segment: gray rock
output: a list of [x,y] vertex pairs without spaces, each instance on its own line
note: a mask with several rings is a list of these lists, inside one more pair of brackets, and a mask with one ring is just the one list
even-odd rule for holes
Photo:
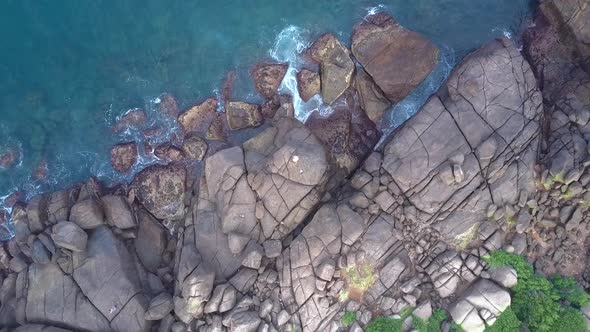
[[76,224],[72,222],[66,221],[61,221],[53,227],[51,237],[55,244],[59,247],[74,251],[79,252],[85,251],[87,243],[88,237],[85,231]]
[[160,320],[167,316],[172,310],[174,306],[171,295],[165,292],[162,292],[151,300],[148,307],[147,311],[145,313],[145,319],[151,321],[156,320]]
[[242,268],[235,276],[230,279],[230,284],[235,287],[236,290],[242,293],[246,293],[255,283],[258,276],[257,271],[252,269],[246,268]]
[[36,239],[33,243],[32,248],[32,253],[31,258],[35,263],[42,264],[47,264],[49,263],[51,259],[49,251],[46,248],[40,240]]
[[148,301],[143,294],[140,293],[132,297],[125,306],[121,309],[119,314],[111,321],[111,326],[114,331],[119,332],[135,331],[142,332],[147,332],[151,330],[152,322],[145,319],[145,311],[148,305]]
[[166,231],[153,217],[141,209],[138,214],[139,224],[139,228],[137,233],[137,237],[134,242],[137,255],[145,268],[151,272],[155,272],[162,262],[162,256],[166,247],[167,242]]
[[335,264],[334,260],[330,259],[324,261],[319,267],[316,272],[318,277],[326,281],[331,281],[333,277],[335,270]]
[[513,267],[495,267],[489,270],[490,278],[502,286],[506,288],[510,288],[514,287],[517,283],[517,274]]
[[246,267],[251,268],[256,270],[260,268],[262,260],[263,252],[262,254],[263,248],[257,245],[255,247],[250,249],[248,253],[245,256],[245,257],[242,262],[242,265]]
[[432,315],[432,305],[430,301],[426,301],[418,305],[412,313],[415,316],[425,321],[429,319]]
[[280,256],[282,251],[282,245],[280,240],[266,240],[263,244],[265,255],[270,258],[275,258]]
[[92,197],[85,200],[78,202],[73,206],[71,210],[70,217],[71,221],[75,223],[83,229],[93,229],[103,225],[104,221],[104,212],[101,205],[99,203],[94,197]]
[[279,327],[284,325],[290,320],[291,316],[286,310],[282,310],[278,313],[277,318],[277,324]]
[[229,329],[233,332],[256,332],[259,325],[260,325],[261,321],[256,312],[246,311],[239,311],[232,314],[230,318]]
[[125,197],[119,196],[110,195],[102,197],[102,201],[104,206],[104,211],[106,216],[107,222],[111,225],[121,229],[127,229],[132,228],[136,226],[136,221],[134,216]]

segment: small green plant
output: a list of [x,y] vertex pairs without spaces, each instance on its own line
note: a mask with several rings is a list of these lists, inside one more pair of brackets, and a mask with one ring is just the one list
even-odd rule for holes
[[588,331],[585,319],[581,311],[568,307],[562,311],[558,320],[555,324],[551,332],[574,331],[579,331],[583,332]]
[[356,320],[356,313],[352,311],[346,311],[342,317],[342,325],[345,327],[350,327]]
[[344,302],[344,301],[348,300],[349,296],[349,294],[348,290],[341,290],[338,294],[338,298],[340,302]]
[[378,317],[370,322],[366,327],[365,332],[402,332],[403,320],[399,319],[384,317]]
[[463,328],[460,325],[453,321],[451,324],[450,328],[450,332],[464,332]]
[[345,277],[348,282],[349,288],[353,288],[356,290],[363,292],[369,289],[374,283],[376,278],[374,270],[372,266],[367,264],[364,264],[359,266],[353,265],[348,266],[344,269]]
[[550,279],[551,283],[559,296],[561,300],[569,302],[573,306],[577,308],[581,308],[590,304],[590,295],[583,290],[577,283],[575,279],[571,277],[564,277],[559,275],[555,275]]
[[520,331],[520,326],[521,328],[522,322],[518,318],[510,306],[501,314],[497,318],[493,325],[486,327],[485,332],[509,332]]

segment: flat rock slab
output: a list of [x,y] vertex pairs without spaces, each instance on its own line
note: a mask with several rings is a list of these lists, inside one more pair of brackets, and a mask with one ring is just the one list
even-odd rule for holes
[[184,217],[187,174],[185,167],[177,164],[171,164],[166,166],[158,165],[151,166],[145,169],[136,176],[132,184],[137,190],[137,198],[148,211],[158,219],[167,220],[178,220]]

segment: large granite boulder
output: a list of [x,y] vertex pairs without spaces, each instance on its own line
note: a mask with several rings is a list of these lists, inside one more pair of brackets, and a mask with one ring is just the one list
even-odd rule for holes
[[319,38],[313,43],[308,51],[312,59],[320,64],[321,86],[321,95],[323,100],[326,104],[330,104],[336,100],[351,86],[355,69],[355,65],[350,56],[350,52],[333,34],[325,34]]
[[536,159],[542,109],[542,98],[530,67],[517,50],[507,39],[489,43],[467,57],[436,95],[431,97],[420,111],[395,132],[390,142],[385,146],[383,166],[395,183],[413,205],[420,211],[419,218],[421,223],[432,224],[450,243],[456,243],[473,233],[481,222],[487,220],[487,210],[490,205],[502,206],[516,203],[522,196],[531,198],[535,191],[534,178],[534,167]]
[[354,56],[384,93],[391,102],[396,103],[403,99],[423,81],[435,67],[437,61],[438,51],[433,44],[418,33],[408,30],[401,26],[390,16],[384,13],[378,13],[367,17],[354,28],[351,49]]
[[167,220],[178,220],[185,216],[185,201],[187,174],[185,167],[178,164],[171,164],[166,166],[160,165],[151,166],[145,169],[136,176],[132,184],[137,190],[137,198],[148,211],[158,219]]
[[95,306],[81,290],[71,276],[67,275],[55,264],[32,264],[28,270],[28,288],[26,292],[26,322],[45,324],[53,324],[75,330],[104,331],[110,330],[109,321]]
[[[84,262],[74,269],[73,277],[85,296],[104,317],[113,322],[115,318],[126,319],[126,322],[118,322],[116,330],[121,331],[143,331],[150,327],[144,318],[144,313],[147,308],[147,303],[143,297],[142,290],[139,279],[139,275],[133,258],[123,242],[115,236],[109,228],[101,227],[94,230],[88,240],[87,256]],[[127,315],[127,318],[121,318],[121,315]]]

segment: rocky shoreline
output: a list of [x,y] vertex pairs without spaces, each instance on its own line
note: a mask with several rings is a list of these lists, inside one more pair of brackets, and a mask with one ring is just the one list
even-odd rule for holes
[[[161,114],[177,122],[183,134],[163,144],[141,146],[126,141],[113,147],[110,158],[114,169],[126,173],[137,163],[139,147],[163,161],[140,172],[131,183],[107,189],[94,179],[63,191],[39,195],[27,202],[15,202],[10,216],[0,216],[14,224],[16,236],[0,248],[0,331],[364,331],[376,317],[402,317],[409,306],[415,310],[404,322],[403,331],[413,330],[411,319],[428,319],[437,307],[447,310],[451,317],[442,323],[442,331],[450,331],[452,321],[467,331],[484,331],[511,305],[511,289],[519,280],[514,268],[489,266],[484,257],[499,249],[528,257],[539,273],[572,276],[586,289],[590,288],[590,271],[587,260],[590,223],[590,36],[590,5],[589,1],[548,0],[541,3],[533,26],[524,33],[522,52],[508,39],[491,41],[464,58],[445,83],[412,118],[386,138],[382,148],[374,149],[381,137],[380,122],[385,112],[412,92],[434,68],[439,51],[429,40],[400,26],[391,16],[377,12],[355,26],[349,48],[330,33],[319,37],[305,53],[309,67],[297,73],[299,96],[305,101],[317,94],[334,110],[326,118],[313,113],[303,124],[295,118],[291,97],[277,92],[289,65],[264,62],[251,70],[256,89],[267,101],[260,105],[232,100],[230,74],[220,99],[209,98],[181,113],[172,95],[163,95],[159,102]],[[112,131],[147,121],[139,109],[121,118]],[[350,312],[355,318],[348,324],[343,323]]]

